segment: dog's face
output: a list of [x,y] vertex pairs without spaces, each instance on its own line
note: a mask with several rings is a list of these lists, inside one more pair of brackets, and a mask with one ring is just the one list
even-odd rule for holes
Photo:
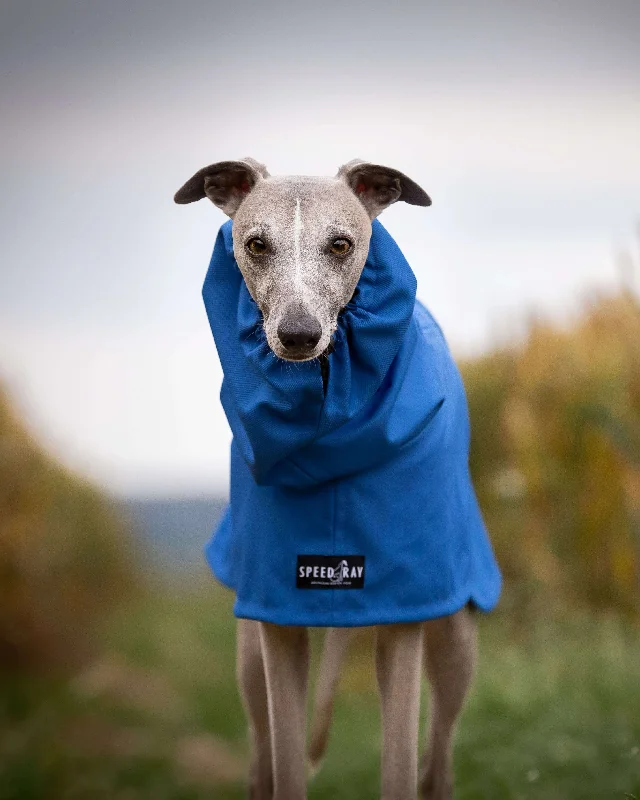
[[267,341],[276,356],[291,361],[302,361],[319,357],[328,347],[336,327],[339,312],[351,299],[367,257],[371,232],[371,221],[387,206],[399,199],[417,205],[429,205],[431,201],[422,189],[398,171],[355,160],[342,167],[335,178],[289,176],[270,177],[263,165],[247,158],[241,161],[214,164],[199,171],[175,194],[176,203],[190,203],[206,196],[233,219],[234,254],[249,291],[262,313]]

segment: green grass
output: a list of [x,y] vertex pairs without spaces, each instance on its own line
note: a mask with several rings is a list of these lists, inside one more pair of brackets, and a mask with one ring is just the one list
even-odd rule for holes
[[[150,597],[112,621],[100,644],[101,654],[96,663],[70,681],[50,677],[1,679],[0,684],[0,800],[233,800],[244,797],[243,778],[246,767],[245,722],[234,679],[234,626],[228,594],[209,586],[187,596],[170,589]],[[460,726],[455,758],[458,800],[588,800],[640,798],[640,630],[612,619],[537,623],[533,630],[516,630],[508,617],[497,614],[481,619],[481,655],[477,678]],[[378,794],[379,723],[369,636],[360,634],[343,680],[325,767],[310,786],[310,800],[369,800]]]

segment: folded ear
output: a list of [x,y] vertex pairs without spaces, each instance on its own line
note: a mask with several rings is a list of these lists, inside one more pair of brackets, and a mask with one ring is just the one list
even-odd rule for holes
[[403,201],[414,205],[427,206],[431,205],[431,199],[422,188],[402,173],[394,169],[355,159],[342,166],[336,175],[345,181],[360,200],[372,219],[378,216],[386,207],[397,201]]
[[227,215],[232,218],[243,200],[255,186],[257,182],[270,176],[265,166],[248,157],[238,161],[225,161],[216,163],[203,168],[196,173],[177,191],[174,197],[175,202],[179,204],[187,204],[200,200],[206,196]]

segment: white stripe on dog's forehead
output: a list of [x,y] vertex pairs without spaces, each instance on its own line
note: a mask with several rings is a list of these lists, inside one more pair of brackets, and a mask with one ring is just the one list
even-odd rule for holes
[[303,227],[301,211],[301,205],[300,198],[296,198],[295,204],[294,227],[293,225],[294,239],[295,276],[294,280],[296,289],[299,291],[303,290],[301,256],[300,238]]

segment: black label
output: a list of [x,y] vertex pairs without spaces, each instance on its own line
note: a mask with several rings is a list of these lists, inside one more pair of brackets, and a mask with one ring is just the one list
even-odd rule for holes
[[365,571],[365,557],[358,555],[325,556],[313,555],[299,555],[297,558],[296,587],[303,589],[360,589],[364,587]]

